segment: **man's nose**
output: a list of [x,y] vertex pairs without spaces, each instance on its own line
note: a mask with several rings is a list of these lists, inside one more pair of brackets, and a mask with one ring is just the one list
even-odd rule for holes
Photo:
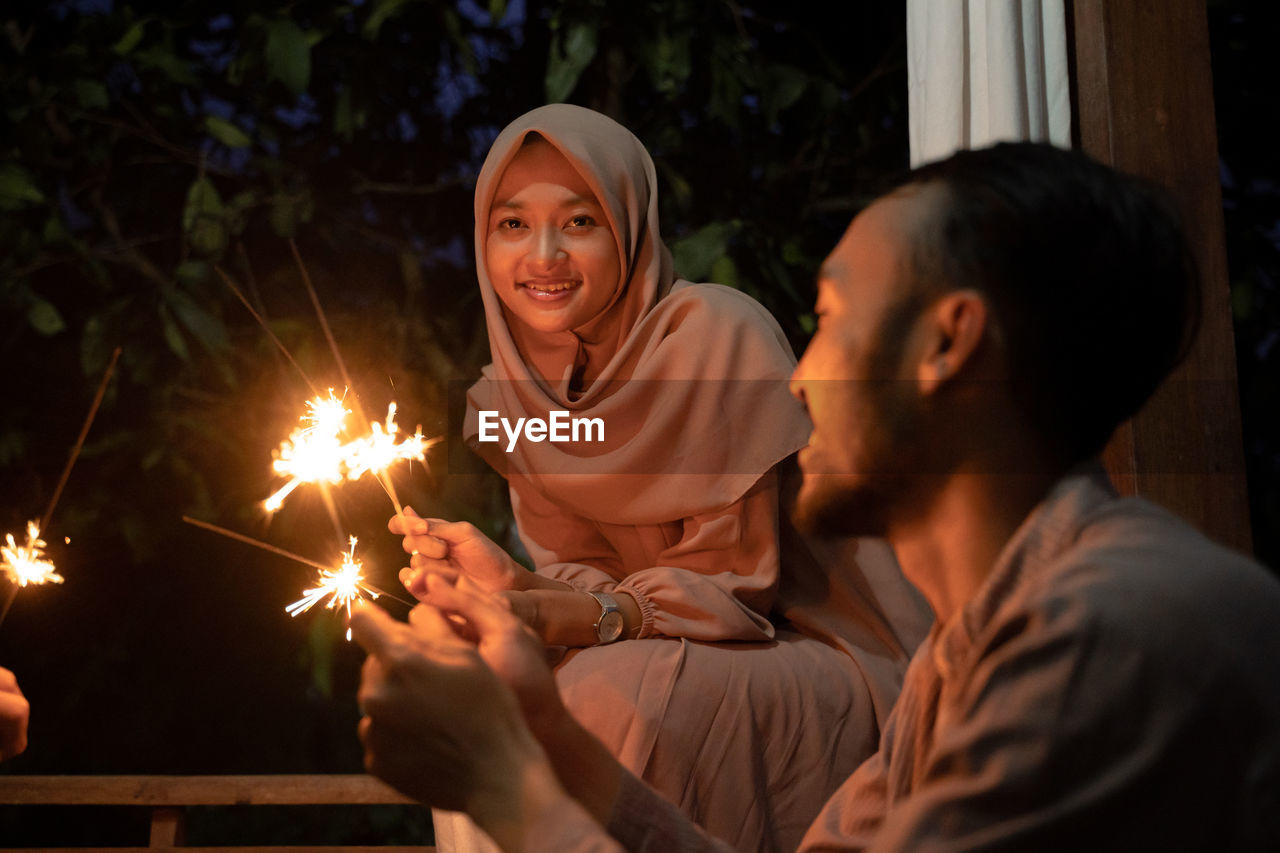
[[803,381],[800,375],[800,368],[798,364],[790,377],[788,385],[791,395],[801,402],[807,408],[807,401]]

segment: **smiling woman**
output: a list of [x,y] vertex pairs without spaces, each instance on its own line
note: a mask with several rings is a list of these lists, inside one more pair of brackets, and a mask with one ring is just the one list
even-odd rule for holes
[[[428,574],[465,575],[503,599],[550,645],[570,647],[555,672],[564,703],[620,760],[712,832],[744,850],[793,850],[820,803],[873,747],[915,637],[899,638],[884,609],[915,604],[888,553],[867,547],[858,558],[884,571],[876,601],[836,577],[825,579],[780,510],[780,473],[808,436],[810,424],[786,385],[795,361],[778,324],[755,300],[732,288],[680,280],[659,231],[655,165],[636,136],[592,110],[560,104],[539,108],[514,121],[495,141],[478,179],[475,198],[477,267],[493,361],[469,393],[466,433],[476,451],[507,477],[517,529],[537,569],[529,573],[472,527],[436,520],[391,520],[412,556],[408,588],[429,601]],[[608,424],[588,441],[516,440],[509,423],[552,424],[557,417]],[[437,843],[442,850],[474,849],[478,831],[462,816],[436,813]],[[840,628],[822,620],[823,604],[838,597],[866,605]],[[498,442],[499,415],[510,440]]]

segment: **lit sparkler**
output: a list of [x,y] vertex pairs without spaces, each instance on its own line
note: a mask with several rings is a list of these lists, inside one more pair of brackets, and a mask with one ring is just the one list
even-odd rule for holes
[[[351,535],[349,552],[343,555],[342,563],[336,570],[321,569],[318,586],[304,591],[302,598],[285,607],[291,617],[306,611],[325,598],[329,599],[325,606],[329,609],[345,607],[349,621],[351,614],[351,602],[364,598],[366,594],[375,599],[379,596],[379,592],[365,584],[362,573],[363,565],[353,557],[357,539]],[[351,631],[349,627],[346,636],[351,640]]]
[[330,388],[328,398],[317,397],[307,403],[308,412],[301,420],[306,426],[298,428],[279,448],[273,466],[275,470],[292,478],[264,502],[264,508],[271,513],[281,507],[285,498],[303,483],[337,483],[344,479],[355,480],[371,472],[381,480],[388,468],[397,461],[408,460],[424,461],[426,450],[436,442],[426,439],[418,428],[413,435],[398,441],[399,428],[395,421],[396,403],[390,403],[385,423],[371,422],[369,435],[344,441],[346,415],[352,413]]
[[12,534],[5,534],[7,545],[0,547],[0,570],[12,583],[0,609],[0,623],[6,617],[19,589],[31,585],[63,582],[63,578],[57,574],[53,563],[43,551],[47,544],[41,537],[41,532],[46,530],[103,399],[121,353],[121,347],[115,347],[83,424],[56,485],[50,502],[39,522],[28,521],[26,545],[18,545]]
[[64,579],[56,573],[56,568],[53,562],[47,558],[43,550],[47,544],[40,536],[40,527],[36,521],[29,521],[27,527],[27,540],[25,545],[18,545],[12,533],[6,534],[7,545],[0,546],[0,555],[3,559],[0,563],[0,568],[17,588],[47,583],[62,583]]
[[354,552],[357,540],[354,536],[349,537],[350,549],[337,569],[270,544],[219,526],[183,515],[183,521],[206,530],[267,551],[319,570],[319,585],[312,589],[304,591],[303,598],[287,606],[285,610],[294,616],[309,609],[327,596],[333,596],[326,606],[331,609],[344,605],[350,617],[350,603],[367,595],[373,600],[383,596],[412,608],[413,603],[367,583],[363,576],[363,564],[355,559]]
[[345,418],[350,412],[330,388],[328,398],[318,396],[307,402],[307,414],[300,420],[307,425],[298,429],[281,445],[273,466],[276,471],[292,478],[263,503],[268,513],[279,509],[286,497],[302,483],[339,483],[344,475],[346,451],[341,435],[345,427]]

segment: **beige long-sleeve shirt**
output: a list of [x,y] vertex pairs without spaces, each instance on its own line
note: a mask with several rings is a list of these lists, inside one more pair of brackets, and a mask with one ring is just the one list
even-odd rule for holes
[[[1214,544],[1174,516],[1141,500],[1117,498],[1099,468],[1065,478],[1014,535],[979,593],[948,624],[936,626],[914,658],[877,752],[834,793],[801,844],[802,851],[855,850],[949,851],[954,850],[1280,850],[1280,584],[1261,565]],[[552,833],[550,849],[620,849],[652,851],[723,850],[636,781],[628,778],[614,809],[608,832],[584,833],[580,814],[565,817],[578,846],[562,847]]]

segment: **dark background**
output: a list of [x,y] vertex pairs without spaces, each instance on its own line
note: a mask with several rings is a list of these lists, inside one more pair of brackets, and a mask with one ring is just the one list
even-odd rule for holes
[[[548,100],[569,100],[611,113],[644,140],[658,163],[665,232],[683,276],[741,286],[773,311],[799,351],[811,330],[812,278],[819,262],[881,179],[907,166],[904,5],[854,2],[839,21],[805,3],[564,0],[557,2],[132,2],[8,2],[0,13],[0,341],[5,377],[0,423],[0,531],[17,533],[45,511],[113,347],[123,352],[105,401],[46,532],[65,585],[23,589],[0,627],[0,664],[15,670],[33,708],[29,751],[0,768],[3,773],[323,773],[360,771],[354,693],[362,654],[342,639],[342,618],[319,610],[290,619],[283,610],[314,578],[314,570],[181,523],[187,513],[324,562],[344,549],[317,493],[304,487],[269,521],[257,504],[280,483],[270,475],[271,452],[294,427],[310,388],[216,273],[221,268],[238,283],[316,387],[344,384],[305,292],[289,239],[311,275],[361,404],[376,416],[397,400],[401,426],[457,436],[448,393],[475,378],[488,353],[471,260],[471,183],[491,139],[511,118]],[[1280,191],[1276,183],[1276,3],[1223,0],[1208,3],[1255,550],[1268,566],[1280,565],[1280,460],[1276,424]],[[327,814],[196,812],[188,841],[233,844],[241,832],[282,842],[421,840],[430,830],[411,810],[324,810]],[[441,447],[422,465],[395,470],[398,495],[421,511],[474,521],[501,541],[512,541],[504,491],[494,475],[450,472]],[[0,808],[0,843],[141,843],[138,815],[101,809],[79,828],[55,810]],[[403,556],[385,526],[392,504],[377,486],[363,480],[334,490],[342,529],[358,536],[370,581],[391,591]]]

